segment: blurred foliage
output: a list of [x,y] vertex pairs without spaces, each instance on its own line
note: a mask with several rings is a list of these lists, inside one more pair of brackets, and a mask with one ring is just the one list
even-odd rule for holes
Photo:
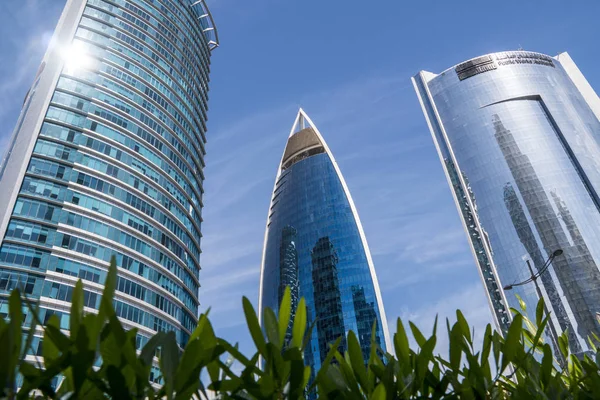
[[[19,399],[35,398],[86,399],[186,399],[195,398],[250,399],[301,399],[315,395],[320,399],[367,399],[380,400],[403,399],[600,399],[600,351],[597,337],[589,339],[593,351],[581,357],[570,354],[566,332],[557,339],[559,355],[542,338],[549,320],[542,301],[536,307],[534,319],[529,319],[525,305],[521,300],[521,310],[512,310],[514,317],[510,328],[504,338],[488,324],[477,348],[474,332],[461,312],[457,310],[455,323],[446,322],[449,347],[447,358],[435,353],[438,336],[437,318],[431,335],[426,335],[409,321],[408,328],[398,319],[392,348],[387,354],[378,349],[373,332],[370,358],[365,360],[356,334],[350,330],[347,337],[348,351],[343,355],[337,351],[339,341],[331,344],[330,351],[321,369],[314,375],[302,356],[314,327],[307,327],[306,305],[303,298],[294,313],[291,335],[286,335],[292,313],[289,288],[277,313],[265,308],[262,329],[251,302],[244,297],[243,306],[247,325],[257,350],[251,357],[242,354],[236,346],[216,336],[207,315],[201,314],[198,324],[185,348],[178,348],[174,332],[161,332],[152,337],[140,351],[136,351],[136,329],[125,330],[116,315],[113,306],[117,269],[113,258],[98,313],[83,313],[83,284],[78,281],[73,294],[69,333],[60,330],[57,316],[52,316],[43,327],[34,303],[22,297],[17,289],[9,296],[9,314],[0,321],[0,398]],[[42,358],[35,357],[31,344],[35,331],[43,332]],[[160,376],[151,376],[153,366],[160,371]],[[417,345],[410,347],[409,331]],[[26,315],[31,315],[32,324],[25,324]]]

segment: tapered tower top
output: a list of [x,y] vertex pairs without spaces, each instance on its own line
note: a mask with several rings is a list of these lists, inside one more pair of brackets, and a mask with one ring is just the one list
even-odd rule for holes
[[303,110],[300,108],[291,131],[283,156],[281,165],[281,169],[285,170],[297,162],[313,155],[326,152],[323,140],[318,133],[312,122]]

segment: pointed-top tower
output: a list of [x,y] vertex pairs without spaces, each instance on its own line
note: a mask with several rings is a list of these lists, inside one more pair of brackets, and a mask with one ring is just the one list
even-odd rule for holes
[[[356,208],[335,159],[319,131],[304,111],[300,108],[293,125],[278,169],[267,220],[261,272],[259,307],[262,316],[263,306],[277,309],[285,286],[291,286],[293,314],[299,297],[305,297],[309,321],[317,321],[310,345],[306,347],[305,358],[316,373],[325,357],[328,345],[338,337],[352,330],[360,337],[363,353],[368,354],[370,347],[370,333],[365,335],[365,327],[376,325],[376,337],[383,351],[390,345],[385,314],[378,283],[369,249]],[[355,301],[356,293],[361,293],[361,301]],[[341,346],[346,347],[344,339]]]

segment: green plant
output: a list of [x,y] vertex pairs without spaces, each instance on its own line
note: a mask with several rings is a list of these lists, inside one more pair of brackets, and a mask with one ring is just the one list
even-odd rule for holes
[[[321,369],[316,374],[305,364],[303,354],[314,327],[308,326],[305,302],[301,299],[290,326],[291,309],[290,292],[286,291],[278,312],[266,308],[262,328],[249,299],[243,298],[247,326],[257,349],[255,354],[246,356],[226,340],[216,336],[207,315],[203,314],[184,349],[178,347],[173,332],[161,332],[152,337],[140,351],[136,351],[136,330],[125,330],[116,315],[113,306],[117,267],[112,260],[99,310],[95,314],[83,312],[83,284],[78,282],[73,293],[69,334],[61,331],[56,316],[51,317],[43,327],[35,305],[22,297],[17,289],[8,298],[9,312],[6,318],[0,319],[0,398],[23,399],[31,397],[85,399],[177,399],[206,398],[209,390],[222,399],[301,399],[314,393],[321,399],[600,399],[600,354],[597,336],[589,341],[594,353],[579,358],[570,353],[565,332],[559,338],[560,355],[554,354],[551,346],[542,340],[549,320],[541,300],[537,305],[534,319],[529,319],[525,305],[521,300],[521,310],[512,310],[514,317],[505,338],[487,325],[480,347],[475,344],[474,334],[463,314],[457,310],[455,324],[446,321],[448,340],[448,358],[436,353],[438,338],[437,319],[430,335],[426,335],[409,321],[408,328],[398,319],[392,348],[384,355],[372,335],[370,358],[365,361],[355,332],[348,332],[346,354],[339,354],[338,343],[333,343]],[[36,327],[43,328],[43,363],[27,361]],[[416,348],[410,347],[409,330],[416,342]],[[557,357],[565,362],[565,368],[559,369]],[[151,382],[153,369],[161,372]],[[53,384],[58,377],[61,383],[57,389]]]
[[[24,399],[37,392],[48,398],[70,398],[93,399],[105,398],[126,399],[188,399],[205,391],[199,376],[205,368],[216,379],[215,371],[220,371],[219,358],[225,351],[218,340],[206,315],[201,315],[197,326],[183,351],[179,349],[173,332],[160,332],[153,336],[140,352],[136,352],[136,330],[125,330],[116,315],[112,303],[116,282],[116,267],[114,257],[110,265],[100,306],[97,314],[83,312],[83,286],[80,280],[75,287],[72,300],[69,335],[60,331],[58,317],[52,316],[44,326],[43,348],[43,366],[24,362],[36,324],[41,325],[34,306],[26,302],[28,310],[33,319],[33,323],[26,337],[26,344],[22,345],[24,315],[19,291],[13,291],[9,300],[9,321],[0,320],[0,358],[6,362],[0,362],[0,377],[4,383],[0,397]],[[150,381],[152,364],[158,360],[163,385],[153,385]],[[15,393],[17,371],[23,376],[23,382],[19,392]],[[60,376],[64,378],[57,391],[52,385],[53,379]],[[156,360],[155,355],[160,348],[160,357]]]

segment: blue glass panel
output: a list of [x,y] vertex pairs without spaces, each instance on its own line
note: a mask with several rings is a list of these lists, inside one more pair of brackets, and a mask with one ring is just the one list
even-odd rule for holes
[[306,361],[317,371],[325,357],[331,343],[341,336],[340,350],[346,349],[346,333],[352,329],[359,338],[363,354],[370,354],[371,328],[376,323],[376,340],[385,352],[385,344],[379,308],[366,254],[356,222],[342,184],[328,155],[323,152],[298,161],[282,172],[276,186],[270,214],[264,262],[262,306],[277,309],[285,286],[290,286],[292,294],[292,304],[295,309],[299,297],[306,298],[309,324],[316,320],[316,326],[305,354]]

